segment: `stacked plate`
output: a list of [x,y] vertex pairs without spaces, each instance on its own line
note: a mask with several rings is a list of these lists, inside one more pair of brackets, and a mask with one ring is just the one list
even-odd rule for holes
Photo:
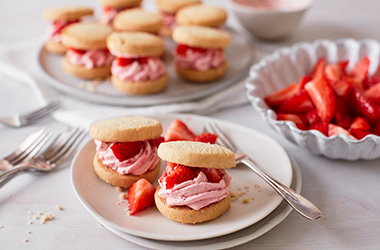
[[[129,216],[126,212],[126,203],[120,201],[120,192],[111,186],[100,180],[93,171],[92,160],[95,153],[95,145],[91,140],[79,151],[72,164],[72,184],[78,198],[85,207],[105,228],[127,240],[143,246],[155,249],[194,248],[202,249],[219,248],[228,248],[242,244],[260,236],[274,227],[287,217],[291,209],[273,189],[246,167],[242,166],[229,170],[232,180],[232,191],[238,196],[231,204],[231,208],[221,217],[212,221],[195,225],[185,225],[171,221],[159,213],[155,206],[140,212],[135,216]],[[297,164],[291,160],[281,146],[271,138],[257,131],[228,122],[200,116],[172,114],[156,116],[165,129],[174,119],[180,119],[184,121],[196,132],[200,133],[207,124],[216,122],[228,136],[267,173],[285,185],[290,186],[299,193],[301,189],[301,177]]]

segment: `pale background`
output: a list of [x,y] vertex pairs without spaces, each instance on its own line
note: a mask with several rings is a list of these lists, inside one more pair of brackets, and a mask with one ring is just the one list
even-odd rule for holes
[[[262,121],[249,105],[239,107],[219,112],[211,116],[239,123],[261,131],[277,139],[298,162],[301,167],[304,182],[302,193],[318,205],[323,212],[323,217],[318,222],[311,222],[302,218],[294,212],[282,223],[265,235],[253,241],[238,247],[240,249],[380,249],[380,196],[379,192],[380,168],[380,160],[348,162],[344,161],[334,161],[311,155],[279,137]],[[89,213],[82,207],[72,191],[68,168],[43,176],[36,176],[25,174],[16,178],[0,190],[0,226],[4,226],[0,231],[0,249],[144,249],[112,234],[97,223]],[[334,39],[348,37],[359,39],[372,38],[380,40],[379,16],[380,2],[375,0],[348,1],[342,0],[317,0],[301,25],[289,39],[281,43],[263,44],[268,49],[301,41],[311,41],[321,38]],[[17,42],[38,36],[45,31],[46,24],[41,18],[42,10],[46,7],[79,2],[72,0],[61,1],[33,0],[0,1],[0,43]],[[14,112],[25,111],[37,105],[36,101],[26,86],[2,77],[0,87],[0,115],[10,114]],[[10,151],[29,133],[44,125],[49,126],[61,126],[51,120],[34,126],[16,130],[0,127],[0,156]],[[27,225],[28,211],[51,211],[57,219],[45,225]],[[66,209],[61,212],[54,211],[54,206],[58,203]],[[80,0],[81,4],[97,5],[97,1]],[[21,242],[25,238],[30,239],[29,243]],[[29,236],[25,231],[33,231]]]

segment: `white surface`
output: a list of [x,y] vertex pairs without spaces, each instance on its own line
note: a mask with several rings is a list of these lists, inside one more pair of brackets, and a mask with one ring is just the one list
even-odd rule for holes
[[[205,240],[191,241],[183,242],[163,241],[151,240],[135,236],[121,232],[113,228],[106,226],[104,227],[106,228],[115,234],[127,240],[146,247],[154,249],[161,249],[166,250],[173,249],[192,249],[196,248],[198,250],[221,249],[229,249],[235,246],[238,246],[259,237],[273,228],[284,220],[292,210],[284,200],[273,212],[260,221],[251,226],[237,232],[219,237]],[[293,177],[291,188],[299,193],[302,185],[302,180],[298,164],[292,159]]]
[[281,89],[293,82],[298,82],[301,77],[308,74],[319,58],[324,57],[330,62],[336,62],[345,60],[349,60],[348,70],[352,69],[362,57],[368,56],[371,62],[369,70],[369,75],[374,74],[379,67],[380,45],[376,40],[364,40],[358,41],[351,39],[342,39],[337,41],[323,40],[319,40],[313,43],[300,43],[288,48],[282,49],[266,57],[250,69],[250,77],[247,83],[247,93],[252,105],[263,118],[279,133],[298,145],[309,150],[315,154],[321,154],[329,158],[336,159],[354,160],[361,159],[376,159],[380,157],[380,136],[372,134],[360,140],[352,139],[347,136],[342,134],[337,136],[327,137],[316,130],[301,130],[296,127],[293,122],[285,121],[277,121],[275,112],[268,107],[264,101],[264,97]]
[[[238,249],[261,249],[265,250],[282,249],[296,250],[311,249],[378,249],[380,230],[380,197],[378,192],[380,173],[380,160],[347,162],[338,160],[331,160],[311,154],[287,141],[270,128],[249,105],[212,113],[212,116],[238,123],[259,130],[277,140],[296,160],[301,167],[303,182],[302,194],[312,200],[323,211],[323,216],[318,222],[310,222],[293,212],[282,223],[266,234],[237,248]],[[1,249],[146,249],[133,243],[126,241],[111,233],[94,221],[93,217],[81,206],[71,188],[69,168],[44,175],[22,174],[0,189],[0,225],[5,226],[0,229]],[[333,1],[317,0],[306,15],[303,23],[289,39],[280,43],[260,44],[262,48],[269,51],[274,48],[302,41],[311,41],[322,38],[335,39],[345,37],[360,39],[372,38],[380,40],[380,31],[378,27],[380,2],[375,0],[352,1],[338,0]],[[42,0],[29,1],[21,0],[1,1],[0,16],[0,42],[18,42],[31,37],[39,36],[45,29],[45,22],[40,18],[42,10],[47,6],[60,5],[78,2],[73,0],[62,1]],[[0,115],[11,114],[15,112],[25,111],[38,105],[38,100],[29,87],[21,82],[3,76],[0,88]],[[5,155],[18,145],[25,136],[43,126],[56,127],[57,123],[53,121],[46,121],[34,126],[15,130],[0,127],[0,152]],[[44,225],[37,224],[27,225],[28,211],[50,211],[56,218]],[[56,202],[64,207],[65,211],[54,211]],[[94,4],[94,0],[83,0],[84,4]],[[29,239],[29,243],[23,243],[22,239]],[[84,121],[86,113],[82,111]]]
[[[153,207],[133,216],[127,216],[125,210],[125,204],[118,206],[120,192],[98,178],[93,169],[93,160],[95,153],[95,145],[93,141],[89,141],[78,154],[72,164],[72,180],[74,189],[81,202],[96,219],[123,232],[151,239],[177,241],[186,241],[205,239],[225,235],[247,227],[259,221],[269,214],[281,203],[282,199],[268,184],[246,167],[239,167],[228,170],[232,181],[231,190],[236,193],[240,192],[237,188],[250,187],[254,200],[247,205],[240,202],[232,202],[231,207],[224,215],[219,218],[209,222],[196,225],[186,225],[172,221],[161,215],[159,211]],[[290,161],[286,153],[275,141],[259,132],[247,129],[236,124],[205,117],[190,115],[172,115],[155,116],[162,124],[165,129],[177,118],[182,120],[197,134],[201,133],[204,127],[208,124],[216,122],[227,135],[249,156],[268,174],[285,185],[290,186],[292,179],[292,170]],[[258,184],[261,188],[261,192],[254,192],[253,185]],[[162,166],[161,173],[166,166]],[[257,143],[251,146],[252,141]]]
[[253,61],[253,46],[247,37],[235,30],[226,28],[231,33],[232,39],[232,43],[225,51],[229,66],[225,76],[221,79],[215,81],[202,84],[198,83],[192,83],[184,80],[177,75],[173,66],[174,59],[172,53],[176,45],[172,40],[165,39],[166,50],[167,50],[164,60],[166,64],[169,77],[168,86],[163,92],[149,95],[127,95],[122,93],[117,90],[107,81],[102,81],[96,88],[94,93],[86,88],[81,87],[86,81],[72,76],[66,73],[62,67],[62,56],[53,55],[49,53],[42,47],[38,48],[38,53],[37,62],[40,67],[43,78],[52,86],[65,93],[83,100],[98,103],[123,106],[143,106],[188,101],[206,97],[225,89],[235,84],[245,76],[240,72],[244,71],[247,72]]

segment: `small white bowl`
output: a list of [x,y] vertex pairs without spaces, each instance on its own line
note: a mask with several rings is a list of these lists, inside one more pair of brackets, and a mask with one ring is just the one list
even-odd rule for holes
[[313,1],[311,0],[292,0],[298,5],[291,8],[282,8],[270,10],[250,7],[236,3],[234,0],[229,0],[233,12],[239,22],[249,31],[255,36],[261,39],[270,40],[274,40],[284,38],[292,32],[301,20],[305,12],[311,5]]
[[316,130],[310,130],[306,131],[298,129],[293,122],[287,121],[277,121],[275,112],[268,107],[262,98],[286,86],[292,82],[296,82],[304,75],[309,73],[316,62],[319,58],[324,57],[330,62],[334,62],[349,59],[348,69],[352,69],[355,64],[364,56],[368,56],[371,62],[370,66],[369,75],[373,74],[379,66],[380,52],[380,43],[374,40],[364,40],[358,41],[351,39],[342,39],[337,41],[323,40],[318,40],[313,43],[299,43],[290,48],[281,49],[264,58],[258,63],[252,66],[249,74],[249,78],[246,83],[248,97],[255,109],[266,120],[270,126],[289,140],[314,154],[320,154],[333,159],[357,160],[360,159],[375,159],[380,157],[380,136],[373,135],[371,134],[360,140],[354,140],[344,135],[340,135],[328,137]]

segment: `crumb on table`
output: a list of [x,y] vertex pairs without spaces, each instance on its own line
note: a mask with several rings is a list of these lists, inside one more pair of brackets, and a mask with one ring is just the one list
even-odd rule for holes
[[58,204],[56,204],[55,207],[56,210],[59,211],[64,210],[64,208]]
[[45,222],[53,220],[54,218],[52,215],[48,214],[44,214],[41,219],[41,224],[44,224]]
[[246,204],[250,202],[250,199],[246,198],[242,200],[242,204]]

